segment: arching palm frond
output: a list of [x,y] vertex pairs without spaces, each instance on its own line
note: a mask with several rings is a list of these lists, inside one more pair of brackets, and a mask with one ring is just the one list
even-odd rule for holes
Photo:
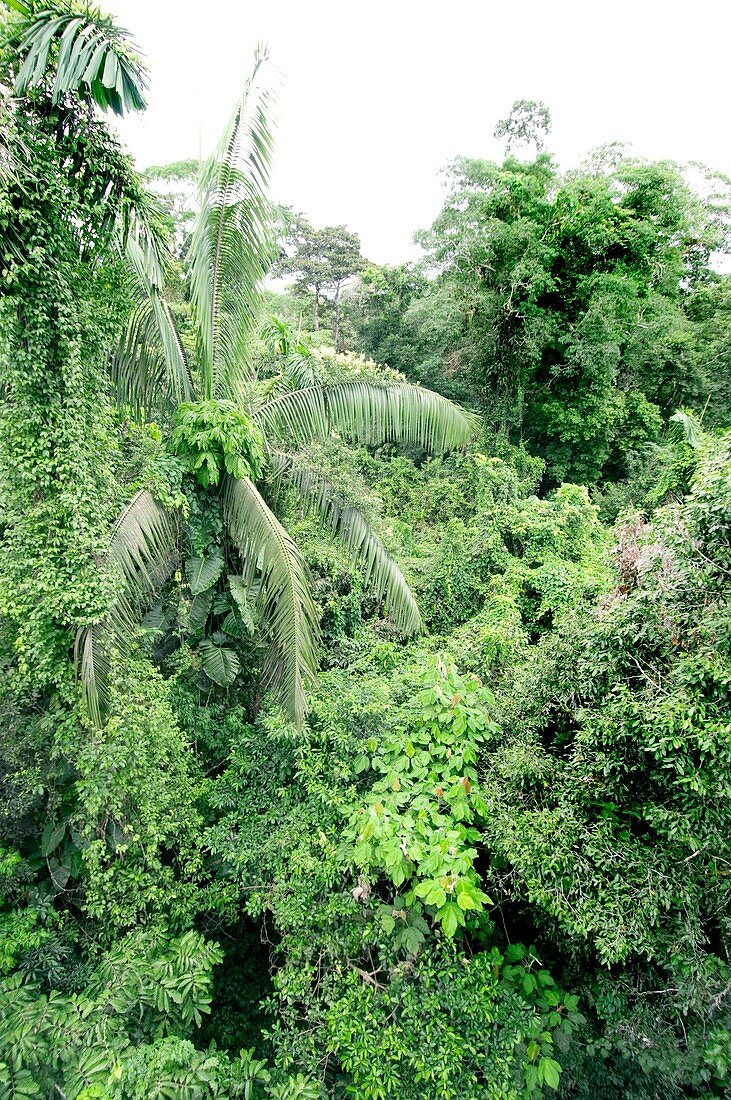
[[255,414],[265,432],[290,439],[299,444],[326,438],[334,431],[353,441],[373,445],[390,442],[414,444],[434,453],[442,453],[467,444],[476,434],[477,422],[472,415],[433,391],[407,383],[383,384],[357,381],[309,387],[276,397],[262,405]]
[[176,558],[178,538],[176,523],[147,490],[140,490],[115,522],[111,536],[106,562],[121,574],[122,586],[105,621],[81,629],[77,636],[75,649],[76,663],[89,716],[95,724],[101,725],[108,706],[109,695],[108,682],[111,652],[129,648],[138,627],[141,613],[170,574]]
[[299,727],[307,710],[305,686],[316,679],[319,630],[317,611],[313,601],[305,563],[292,539],[273,514],[250,479],[229,478],[224,489],[224,511],[230,536],[242,555],[245,582],[248,586],[258,577],[261,581],[261,594],[258,602],[266,632],[267,652],[264,667],[264,684],[274,689],[289,716]]
[[297,489],[299,502],[317,511],[336,537],[341,540],[350,556],[363,570],[365,583],[386,605],[398,629],[404,634],[415,634],[423,628],[423,622],[413,594],[398,564],[388,552],[376,533],[360,511],[348,503],[333,485],[316,470],[306,464],[300,456],[277,453],[270,456],[277,480],[285,479]]
[[258,50],[254,69],[217,149],[203,169],[201,177],[201,206],[190,247],[192,304],[200,339],[203,395],[206,399],[240,397],[245,387],[252,335],[258,313],[260,284],[271,257],[271,207],[266,195],[272,149],[271,118],[272,93],[262,85],[262,68],[269,55]]
[[129,33],[116,25],[112,19],[85,4],[77,4],[67,11],[51,5],[45,10],[28,14],[28,25],[20,30],[17,51],[24,59],[16,80],[16,94],[21,95],[43,83],[53,68],[52,101],[57,104],[68,94],[74,92],[92,100],[103,110],[111,109],[120,115],[127,111],[138,111],[145,108],[146,72],[131,45]]
[[124,192],[120,217],[117,229],[120,249],[139,278],[162,293],[165,277],[171,270],[171,254],[169,250],[165,211],[158,197],[150,192],[137,172],[132,171],[129,175]]
[[112,358],[110,370],[119,401],[130,405],[135,412],[158,408],[162,404],[192,400],[194,388],[185,354],[169,306],[162,293],[162,261],[151,244],[148,248],[145,236],[140,238],[133,225],[126,238],[125,251],[136,279],[138,303],[131,313]]
[[110,372],[119,402],[130,406],[136,415],[158,409],[164,405],[191,400],[193,391],[185,357],[167,302],[155,292],[148,297],[143,297],[132,311],[111,359]]

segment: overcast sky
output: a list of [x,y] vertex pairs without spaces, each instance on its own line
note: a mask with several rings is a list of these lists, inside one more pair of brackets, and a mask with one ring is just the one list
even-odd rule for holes
[[256,41],[267,41],[282,77],[272,197],[307,214],[316,226],[343,223],[360,235],[365,255],[377,262],[398,262],[413,256],[412,233],[432,222],[442,199],[441,168],[457,154],[497,158],[502,151],[491,135],[516,98],[543,99],[551,110],[554,128],[548,144],[564,168],[573,166],[593,146],[616,139],[630,143],[638,155],[684,161],[698,159],[731,174],[729,51],[731,4],[728,0],[540,0],[450,0],[207,0],[106,0],[147,58],[151,82],[148,112],[122,123],[122,136],[142,167],[209,153],[249,71]]

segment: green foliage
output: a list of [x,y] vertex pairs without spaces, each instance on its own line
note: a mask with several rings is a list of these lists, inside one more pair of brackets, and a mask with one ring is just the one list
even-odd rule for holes
[[[480,745],[498,730],[487,716],[492,697],[477,678],[462,679],[453,668],[436,668],[424,676],[431,684],[418,695],[418,711],[407,725],[376,746],[373,758],[364,755],[355,760],[356,771],[371,768],[383,774],[369,794],[366,806],[359,810],[350,834],[356,841],[355,860],[367,875],[384,871],[397,890],[403,889],[405,907],[425,908],[449,938],[465,925],[470,913],[480,913],[489,899],[481,888],[475,865],[480,837],[479,823],[484,807],[478,788],[477,762]],[[415,934],[412,946],[418,946],[422,937]]]
[[427,1094],[445,1100],[461,1097],[489,1097],[504,1100],[551,1094],[559,1085],[561,1067],[554,1054],[559,1035],[564,1046],[580,1017],[576,997],[562,995],[548,972],[520,947],[510,948],[505,959],[496,948],[467,958],[444,946],[434,946],[408,966],[396,970],[387,986],[364,982],[354,970],[344,974],[338,983],[340,992],[328,1016],[331,1047],[353,1078],[351,1093],[362,1100],[384,1100],[391,1095],[417,1100]]
[[220,958],[219,949],[192,932],[162,944],[154,934],[135,932],[119,942],[98,964],[84,994],[69,996],[52,991],[46,995],[31,985],[23,985],[16,976],[5,981],[0,992],[2,1003],[0,1039],[1,1072],[9,1095],[42,1097],[59,1085],[67,1096],[78,1097],[86,1088],[111,1086],[113,1096],[127,1096],[118,1086],[128,1051],[146,1035],[153,1041],[183,1034],[209,1009],[212,965]]
[[[343,281],[362,264],[349,233],[322,234],[316,257],[300,230],[299,273],[332,313],[335,343],[354,331],[372,359],[302,334],[290,298],[256,335],[257,282],[269,257],[269,94],[254,76],[205,172],[196,233],[188,235],[190,163],[156,172],[168,184],[177,258],[169,266],[160,248],[161,216],[92,106],[122,110],[140,103],[144,78],[123,32],[93,8],[63,0],[45,9],[14,0],[0,62],[4,98],[0,186],[0,1096],[78,1100],[399,1098],[665,1100],[726,1095],[731,1077],[730,701],[731,441],[727,431],[728,279],[710,272],[710,251],[726,242],[725,200],[697,200],[673,165],[637,163],[606,149],[578,172],[561,176],[539,147],[549,119],[542,105],[520,100],[501,130],[510,142],[535,141],[535,161],[457,162],[446,206],[426,240],[433,272],[369,267],[341,306]],[[449,404],[440,392],[482,405],[489,427],[477,442],[478,418]],[[278,687],[286,716],[267,699],[265,687]],[[71,677],[74,638],[84,690]],[[319,638],[326,672],[313,683]],[[433,379],[440,394],[407,381]]]
[[19,956],[42,945],[48,934],[40,924],[40,913],[32,907],[18,908],[5,908],[9,899],[7,895],[12,893],[12,882],[15,870],[21,862],[20,854],[16,851],[0,848],[0,881],[4,880],[9,885],[3,885],[0,896],[0,971],[2,975],[10,974],[15,968]]
[[727,363],[725,284],[710,268],[712,252],[728,247],[729,182],[705,173],[704,199],[691,190],[677,165],[634,161],[621,155],[603,158],[562,176],[540,146],[549,115],[542,105],[521,100],[500,127],[509,140],[536,143],[536,160],[525,162],[509,156],[502,165],[461,158],[448,167],[449,197],[431,229],[418,235],[434,278],[400,268],[366,272],[352,312],[356,346],[444,393],[469,402],[479,401],[492,425],[545,459],[551,486],[568,480],[588,484],[627,477],[644,445],[659,439],[662,422],[681,402],[699,407],[713,399],[715,423],[728,423],[724,370],[712,370],[712,349],[716,366]]
[[[0,370],[4,399],[0,412],[0,498],[3,550],[0,572],[0,611],[5,623],[3,648],[16,664],[19,683],[31,677],[36,691],[68,680],[69,630],[100,615],[113,590],[108,578],[98,576],[93,557],[101,551],[119,491],[114,479],[115,449],[101,368],[122,317],[124,280],[104,228],[119,202],[129,169],[111,138],[97,128],[84,137],[77,115],[63,132],[54,116],[31,111],[16,120],[33,151],[28,180],[6,196],[10,209],[16,204],[20,211],[2,234],[12,233],[23,259],[5,254],[0,312]],[[96,169],[62,171],[61,164],[73,165],[86,156]]]
[[102,729],[86,732],[74,753],[78,776],[75,786],[79,805],[71,819],[84,877],[84,910],[91,916],[104,921],[107,935],[132,927],[148,918],[164,915],[174,928],[186,927],[196,905],[195,881],[201,870],[200,819],[196,811],[198,785],[187,741],[175,723],[163,681],[147,663],[139,662],[116,676],[110,717]]
[[494,137],[506,139],[506,151],[510,151],[516,145],[521,145],[533,142],[537,153],[541,152],[543,145],[542,136],[550,132],[551,128],[550,112],[544,103],[530,100],[515,101],[507,118],[500,120],[495,127]]
[[87,5],[71,1],[55,8],[38,12],[20,8],[26,19],[16,32],[18,39],[17,51],[23,62],[15,82],[16,93],[21,97],[34,87],[42,86],[51,71],[55,70],[50,102],[58,105],[70,92],[78,92],[91,99],[103,110],[111,109],[117,114],[145,109],[146,73],[129,44],[127,32],[117,27],[110,17]]
[[194,403],[183,403],[177,408],[175,425],[171,438],[173,452],[181,456],[199,484],[205,487],[218,484],[224,472],[236,478],[257,478],[261,472],[264,459],[262,434],[250,417],[232,402],[211,400]]

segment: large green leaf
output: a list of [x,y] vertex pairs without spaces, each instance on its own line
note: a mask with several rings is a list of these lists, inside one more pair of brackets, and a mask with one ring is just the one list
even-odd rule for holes
[[272,148],[271,117],[272,93],[262,84],[262,73],[268,54],[257,51],[254,70],[213,155],[201,173],[201,205],[190,247],[191,271],[191,298],[199,339],[201,356],[200,369],[204,399],[243,397],[249,384],[250,343],[259,309],[260,285],[272,257],[271,204],[266,196]]
[[407,383],[346,382],[330,385],[312,386],[281,395],[263,404],[255,414],[266,434],[282,437],[301,443],[324,439],[335,432],[357,442],[374,445],[390,442],[414,444],[432,452],[441,453],[466,445],[475,437],[479,424],[474,416],[433,391]]
[[231,685],[240,671],[240,664],[236,653],[231,649],[216,645],[211,639],[206,639],[199,645],[202,667],[206,674],[213,682],[222,687],[227,687]]
[[209,615],[213,598],[213,592],[210,590],[197,594],[192,601],[187,616],[186,624],[188,631],[194,633],[203,630]]
[[305,690],[306,684],[317,678],[318,616],[312,596],[306,566],[291,537],[278,521],[250,480],[228,478],[224,490],[224,512],[231,537],[240,550],[243,566],[243,582],[247,587],[257,580],[262,584],[258,604],[267,648],[263,671],[265,684],[273,688],[289,716],[300,725],[307,708]]
[[[131,47],[128,31],[116,26],[111,17],[102,15],[97,9],[86,6],[83,10],[61,11],[52,7],[34,14],[28,14],[28,23],[20,34],[17,50],[23,61],[17,76],[15,89],[18,97],[43,83],[51,69],[55,66],[52,90],[52,102],[59,103],[70,93],[77,93],[95,102],[103,110],[111,109],[120,115],[127,111],[138,111],[145,108],[146,71]],[[52,50],[55,42],[59,45],[57,51]]]
[[219,579],[224,568],[224,558],[216,552],[205,557],[193,557],[186,560],[185,569],[191,592],[195,596],[208,590]]

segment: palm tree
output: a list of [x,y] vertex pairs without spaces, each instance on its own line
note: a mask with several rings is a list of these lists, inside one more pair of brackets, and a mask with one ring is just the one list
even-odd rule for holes
[[128,32],[116,26],[112,18],[103,14],[85,0],[53,0],[42,4],[29,0],[3,0],[4,5],[19,17],[13,26],[13,39],[21,63],[16,77],[15,92],[19,98],[35,88],[46,88],[53,104],[59,104],[68,94],[75,94],[106,111],[110,109],[120,115],[127,111],[137,111],[145,108],[146,72],[129,40]]
[[[226,618],[199,647],[204,670],[215,683],[229,685],[240,668],[232,639],[256,617],[267,646],[262,672],[264,684],[275,690],[287,714],[299,725],[306,711],[306,686],[317,674],[318,616],[304,559],[261,491],[275,497],[285,484],[293,487],[303,505],[318,512],[363,569],[367,581],[405,635],[418,631],[422,624],[416,602],[399,567],[366,520],[303,455],[305,445],[337,436],[360,444],[408,443],[438,454],[467,443],[475,431],[471,417],[439,395],[414,385],[350,381],[318,385],[303,365],[300,348],[282,386],[260,381],[252,361],[252,341],[258,318],[259,288],[270,261],[272,212],[266,196],[272,147],[271,121],[272,95],[261,80],[267,53],[259,51],[252,74],[214,152],[200,173],[201,205],[188,257],[196,354],[187,356],[163,293],[164,265],[143,220],[125,234],[125,246],[137,284],[137,300],[111,367],[120,401],[145,414],[167,412],[175,423],[171,443],[207,496],[218,492],[225,529],[238,559],[238,571],[228,576],[223,604],[220,590],[227,555],[218,548],[186,556],[185,569],[193,598],[188,620],[192,629],[217,614]],[[135,642],[141,617],[172,574],[186,540],[185,522],[143,490],[135,495],[116,522],[109,542],[108,565],[120,574],[120,589],[105,621],[81,627],[76,642],[77,661],[90,718],[100,724],[108,707],[109,662]],[[13,0],[13,7],[28,9],[21,45],[25,58],[16,91],[48,81],[52,67],[51,42],[57,43],[52,93],[79,93],[106,109],[137,109],[141,104],[145,82],[121,32],[97,12],[69,3],[35,17],[24,0]]]

